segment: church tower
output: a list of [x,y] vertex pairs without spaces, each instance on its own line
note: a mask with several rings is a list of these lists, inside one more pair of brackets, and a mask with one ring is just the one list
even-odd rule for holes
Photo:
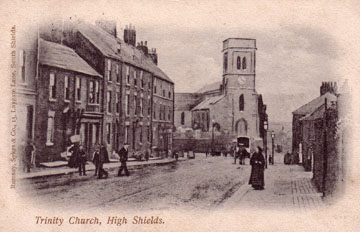
[[232,126],[232,134],[238,136],[248,136],[252,138],[259,138],[259,125],[258,102],[258,95],[255,89],[255,63],[256,39],[230,38],[223,41],[223,90],[229,105],[231,105]]

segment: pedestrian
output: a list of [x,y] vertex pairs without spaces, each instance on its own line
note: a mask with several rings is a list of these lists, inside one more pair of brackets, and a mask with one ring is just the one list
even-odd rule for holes
[[257,147],[257,151],[253,154],[250,160],[250,165],[252,166],[251,171],[251,173],[249,181],[249,185],[251,184],[253,188],[257,190],[261,190],[264,189],[264,177],[265,161],[264,157],[262,153],[262,149],[259,147]]
[[96,145],[95,148],[95,150],[93,154],[92,161],[95,166],[95,171],[94,176],[97,176],[99,171],[99,163],[100,159],[99,161],[100,156],[99,151],[100,153],[99,145]]
[[68,162],[69,167],[73,168],[77,168],[79,163],[78,157],[79,143],[77,142],[75,142],[69,150],[70,153],[71,151],[71,155],[70,158]]
[[25,148],[23,160],[23,163],[24,167],[23,165],[24,171],[25,171],[29,173],[31,168],[31,161],[32,153],[34,149],[32,144],[31,141],[32,140],[28,140],[26,145]]
[[145,160],[148,161],[149,161],[150,153],[150,149],[146,149],[145,154]]
[[79,169],[79,173],[80,177],[82,175],[86,176],[86,172],[85,168],[86,164],[86,153],[83,146],[81,145],[79,146],[78,155]]
[[118,153],[119,153],[121,165],[118,172],[118,176],[122,176],[121,175],[123,169],[125,173],[128,177],[130,175],[128,169],[127,170],[127,165],[126,163],[128,159],[128,146],[126,143],[120,150]]
[[108,172],[104,170],[103,165],[105,163],[109,162],[108,152],[107,151],[106,147],[104,143],[102,143],[99,154],[99,158],[98,179],[104,178],[103,177],[104,174],[106,179],[107,177],[108,179]]

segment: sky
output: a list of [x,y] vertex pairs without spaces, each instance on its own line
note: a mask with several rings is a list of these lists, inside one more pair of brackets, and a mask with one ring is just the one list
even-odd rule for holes
[[[92,22],[101,17],[116,20],[121,37],[123,28],[130,23],[136,27],[137,35],[137,41],[148,41],[148,48],[157,48],[159,66],[175,83],[175,92],[193,92],[210,83],[222,80],[222,41],[230,37],[251,38],[256,39],[257,46],[256,59],[256,92],[263,94],[264,101],[268,106],[269,117],[282,121],[290,121],[292,111],[319,95],[319,89],[322,81],[335,81],[342,82],[342,78],[347,78],[344,74],[354,75],[354,61],[349,59],[349,55],[355,50],[348,47],[357,44],[356,37],[353,32],[354,28],[359,28],[357,17],[359,13],[351,0],[339,3],[327,1],[266,1],[163,1],[87,1],[85,6],[85,1],[59,1],[56,12],[51,1],[46,4],[42,2],[41,6],[34,3],[30,7],[43,9],[41,16],[35,11],[31,17],[64,17],[75,16]],[[28,10],[23,16],[30,15]],[[283,112],[277,112],[281,108]]]

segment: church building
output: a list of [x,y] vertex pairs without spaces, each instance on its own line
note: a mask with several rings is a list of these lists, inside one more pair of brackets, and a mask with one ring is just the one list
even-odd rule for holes
[[[190,128],[197,130],[212,132],[213,129],[224,137],[228,138],[228,141],[223,141],[228,144],[234,139],[239,136],[246,136],[250,138],[252,144],[262,144],[262,140],[264,133],[264,122],[267,118],[266,113],[266,107],[263,103],[262,98],[256,91],[256,39],[230,38],[223,41],[223,74],[222,81],[216,85],[211,84],[209,88],[205,88],[201,91],[193,94],[185,93],[178,93],[175,97],[175,126],[178,128]],[[191,116],[191,120],[185,119],[186,116]],[[209,132],[208,135],[213,135]]]

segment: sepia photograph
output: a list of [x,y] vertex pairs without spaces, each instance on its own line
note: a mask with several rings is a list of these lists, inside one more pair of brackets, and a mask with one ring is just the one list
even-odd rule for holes
[[358,81],[355,61],[359,58],[355,52],[359,47],[354,36],[360,33],[356,1],[335,2],[319,1],[257,1],[193,1],[81,1],[77,3],[66,1],[40,1],[9,1],[8,16],[1,16],[7,22],[3,27],[8,64],[3,66],[5,106],[2,119],[4,152],[4,169],[8,171],[3,181],[4,209],[1,214],[9,219],[0,228],[20,230],[16,214],[28,215],[22,222],[23,231],[109,231],[122,229],[129,231],[351,231],[359,226],[354,220],[357,209],[358,174],[354,140],[358,124],[355,119]]

